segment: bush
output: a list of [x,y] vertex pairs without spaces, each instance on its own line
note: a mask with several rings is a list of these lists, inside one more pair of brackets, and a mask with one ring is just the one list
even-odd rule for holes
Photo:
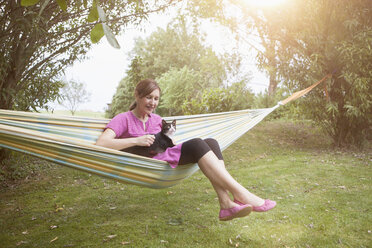
[[[286,105],[282,106],[277,109],[266,118],[269,120],[279,119],[296,120],[304,120],[307,118],[301,109],[298,102],[302,100],[298,100],[289,103]],[[258,109],[261,108],[269,108],[273,107],[281,101],[285,99],[290,95],[285,88],[277,88],[273,96],[269,96],[267,90],[263,93],[259,93],[255,98],[254,108]]]
[[192,114],[213,113],[231,111],[237,110],[248,109],[252,108],[254,103],[254,95],[249,88],[246,87],[246,83],[243,81],[234,83],[230,86],[226,88],[209,88],[204,90],[202,94],[201,99],[197,98],[193,98],[189,100],[184,101],[182,107],[184,114]]

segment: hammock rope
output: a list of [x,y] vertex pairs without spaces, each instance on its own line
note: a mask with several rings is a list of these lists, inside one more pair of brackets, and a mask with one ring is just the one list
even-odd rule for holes
[[[197,164],[192,164],[171,168],[166,162],[119,151],[95,145],[97,139],[110,119],[105,119],[63,116],[57,116],[45,114],[5,110],[0,110],[0,147],[7,148],[26,153],[60,164],[94,174],[110,178],[122,182],[153,188],[165,188],[177,184],[198,170]],[[298,92],[271,108],[234,111],[219,113],[184,116],[164,117],[168,120],[177,119],[177,131],[174,138],[179,143],[196,137],[203,138],[215,138],[221,146],[221,150],[225,149],[245,133],[252,128],[278,107],[304,95],[326,79],[328,75],[299,94]]]

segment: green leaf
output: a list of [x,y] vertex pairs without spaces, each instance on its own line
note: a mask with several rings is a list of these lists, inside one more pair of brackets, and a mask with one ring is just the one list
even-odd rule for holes
[[88,22],[94,22],[98,20],[99,16],[98,14],[96,1],[93,1],[93,4],[89,13],[88,17],[87,21],[88,19]]
[[172,218],[168,220],[168,224],[171,225],[175,226],[178,225],[182,225],[183,223],[183,219],[181,218]]
[[65,0],[56,0],[59,6],[63,11],[67,11],[67,4]]
[[91,31],[90,36],[92,43],[98,43],[102,37],[103,37],[105,33],[104,32],[104,28],[103,30],[102,24],[96,24],[92,30]]
[[28,7],[26,6],[31,6],[36,4],[41,0],[21,0],[21,6]]
[[104,33],[110,45],[115,48],[120,49],[120,46],[118,42],[115,37],[115,36],[107,25],[103,23],[103,25],[102,23]]

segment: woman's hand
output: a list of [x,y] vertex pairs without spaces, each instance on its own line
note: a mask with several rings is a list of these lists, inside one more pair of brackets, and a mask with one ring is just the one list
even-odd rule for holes
[[150,146],[154,143],[155,137],[154,135],[146,135],[138,137],[137,138],[137,145],[140,146],[145,146],[149,147]]
[[108,128],[100,135],[96,142],[96,146],[97,145],[117,150],[120,150],[134,146],[149,146],[154,143],[155,137],[154,135],[146,135],[138,137],[124,138],[116,138],[116,135],[114,131]]

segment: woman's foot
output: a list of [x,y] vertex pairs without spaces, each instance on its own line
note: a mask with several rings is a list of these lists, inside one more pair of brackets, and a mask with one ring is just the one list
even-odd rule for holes
[[250,214],[252,210],[252,206],[247,204],[238,204],[240,205],[231,208],[225,209],[221,209],[219,215],[220,222],[221,221],[227,221],[236,218],[244,217]]
[[[267,198],[264,202],[264,204],[260,206],[254,206],[252,207],[252,211],[259,212],[265,212],[270,210],[276,206],[276,202],[268,199]],[[242,203],[237,200],[234,200],[234,202],[242,206],[244,205],[246,205]]]

